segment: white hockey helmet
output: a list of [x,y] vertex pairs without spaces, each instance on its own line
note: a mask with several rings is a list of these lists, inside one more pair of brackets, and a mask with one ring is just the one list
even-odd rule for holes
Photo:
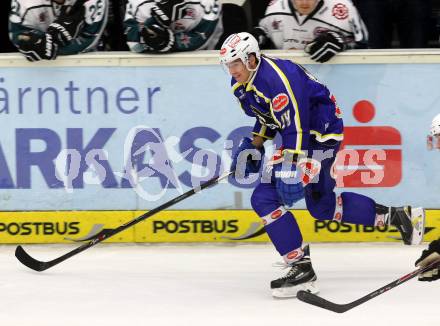
[[440,114],[437,114],[433,119],[431,123],[430,132],[430,133],[427,138],[427,145],[429,150],[432,150],[433,148],[438,149],[440,149]]
[[435,116],[432,121],[431,124],[430,134],[433,136],[438,135],[440,135],[440,114],[439,114]]
[[254,53],[258,61],[260,61],[261,54],[259,46],[257,41],[254,36],[249,33],[245,32],[239,32],[241,33],[232,34],[225,40],[221,48],[220,53],[220,60],[222,64],[226,66],[237,59],[241,59],[241,60],[248,68],[248,62],[250,54]]

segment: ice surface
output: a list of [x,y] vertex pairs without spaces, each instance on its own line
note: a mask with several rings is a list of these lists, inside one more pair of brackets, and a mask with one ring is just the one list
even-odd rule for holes
[[[370,326],[391,325],[395,326],[418,325],[423,326],[440,325],[440,281],[428,283],[419,282],[414,279],[344,314],[338,314],[308,305],[295,299],[276,300],[271,297],[269,287],[270,280],[287,272],[271,265],[280,259],[271,244],[220,245],[204,244],[190,245],[100,244],[44,272],[34,272],[21,265],[14,257],[15,246],[0,246],[0,326],[81,326],[85,325],[132,326],[190,325],[195,326],[239,325],[250,326],[333,326]],[[397,244],[311,244],[312,261],[317,272],[321,296],[338,303],[345,303],[356,299],[406,274],[414,269],[413,263],[425,246],[410,247]],[[37,259],[50,260],[74,248],[66,245],[25,245],[26,250]]]

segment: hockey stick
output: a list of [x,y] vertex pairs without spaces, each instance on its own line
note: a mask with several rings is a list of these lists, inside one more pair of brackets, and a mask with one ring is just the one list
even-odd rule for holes
[[416,270],[374,291],[352,302],[345,304],[339,304],[329,301],[309,292],[301,290],[297,292],[297,298],[302,301],[334,312],[343,313],[368,301],[383,293],[388,291],[401,284],[435,267],[440,265],[440,261],[435,261],[430,264],[422,268]]
[[105,240],[146,219],[191,196],[204,189],[217,184],[222,180],[230,176],[234,171],[229,171],[206,182],[159,206],[114,229],[105,229],[95,235],[87,242],[73,250],[53,260],[45,262],[37,260],[29,255],[20,245],[16,247],[15,255],[20,262],[31,269],[40,272],[50,268],[79,253]]

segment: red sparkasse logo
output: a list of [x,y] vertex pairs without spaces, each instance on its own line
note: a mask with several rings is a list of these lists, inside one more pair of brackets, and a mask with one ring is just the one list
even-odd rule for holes
[[[344,139],[334,165],[332,173],[335,177],[337,187],[351,188],[382,187],[393,187],[400,183],[402,176],[402,138],[399,130],[391,126],[346,126],[344,129]],[[373,104],[365,99],[356,103],[353,108],[353,114],[357,121],[361,123],[368,123],[375,117],[375,108]]]
[[273,109],[276,112],[278,112],[284,109],[289,103],[289,97],[284,93],[280,93],[274,97],[272,101]]
[[227,49],[225,48],[221,48],[220,53],[221,56],[225,55],[227,51]]

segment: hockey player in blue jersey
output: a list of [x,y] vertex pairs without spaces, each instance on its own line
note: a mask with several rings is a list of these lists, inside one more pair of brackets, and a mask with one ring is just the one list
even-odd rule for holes
[[279,157],[275,157],[263,170],[269,173],[269,177],[263,178],[255,189],[251,198],[251,204],[256,213],[262,218],[266,231],[275,247],[290,269],[286,275],[271,282],[272,295],[276,297],[295,297],[298,290],[318,291],[315,282],[316,276],[311,263],[308,245],[304,246],[301,233],[293,214],[285,208],[304,198],[310,215],[317,219],[373,226],[393,225],[399,230],[405,244],[419,244],[423,239],[425,217],[423,208],[399,207],[388,207],[378,204],[371,198],[351,192],[342,192],[339,196],[333,191],[336,184],[332,167],[343,136],[343,122],[334,99],[328,89],[302,67],[290,61],[262,56],[256,40],[250,33],[239,33],[228,36],[220,51],[221,62],[232,77],[232,89],[246,115],[256,118],[252,139],[244,137],[234,155],[231,168],[238,174],[259,173],[263,161],[257,159],[264,156],[264,140],[273,138],[278,132],[281,137],[282,145]]

